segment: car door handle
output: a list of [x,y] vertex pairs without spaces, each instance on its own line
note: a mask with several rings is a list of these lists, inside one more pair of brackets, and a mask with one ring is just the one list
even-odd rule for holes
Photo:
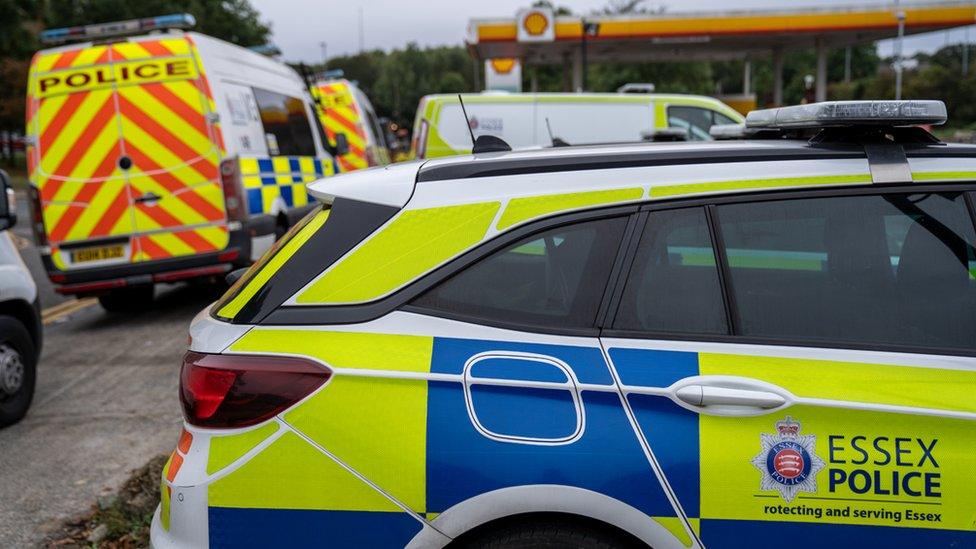
[[736,406],[766,409],[777,408],[784,405],[787,401],[783,396],[773,392],[755,389],[712,386],[705,384],[691,384],[678,388],[675,392],[675,396],[684,402],[696,406]]

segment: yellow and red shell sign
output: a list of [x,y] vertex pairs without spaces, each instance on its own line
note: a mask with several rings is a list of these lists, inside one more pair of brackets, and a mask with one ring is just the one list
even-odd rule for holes
[[514,69],[518,61],[516,58],[495,58],[490,60],[492,68],[497,74],[508,74]]
[[540,36],[545,32],[549,25],[549,20],[544,13],[537,11],[531,11],[523,18],[522,26],[526,33],[532,36]]

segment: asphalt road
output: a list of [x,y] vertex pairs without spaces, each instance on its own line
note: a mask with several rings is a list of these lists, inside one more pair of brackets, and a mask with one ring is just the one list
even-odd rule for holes
[[[0,547],[36,547],[64,518],[74,516],[88,509],[99,497],[115,491],[131,471],[158,454],[171,452],[180,432],[181,415],[177,392],[180,362],[187,343],[187,324],[198,311],[219,296],[220,289],[213,285],[198,284],[159,287],[154,308],[136,315],[107,314],[96,303],[52,320],[45,327],[45,343],[38,369],[38,383],[32,407],[23,422],[0,431]],[[65,299],[55,294],[41,272],[36,250],[26,239],[20,239],[21,253],[38,281],[43,307],[48,308]],[[29,235],[24,216],[14,232],[20,236]]]

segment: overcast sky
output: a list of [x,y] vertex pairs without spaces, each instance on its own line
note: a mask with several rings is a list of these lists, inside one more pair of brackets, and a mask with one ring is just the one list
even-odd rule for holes
[[[472,0],[348,0],[327,2],[308,0],[250,0],[264,18],[272,23],[274,43],[282,50],[284,61],[321,61],[323,54],[320,42],[326,42],[328,57],[354,52],[360,50],[360,9],[362,13],[362,40],[366,49],[380,48],[386,50],[401,47],[412,41],[424,46],[462,44],[470,18],[513,17],[518,9],[530,5],[532,0],[493,0],[489,2]],[[736,9],[791,8],[838,5],[890,4],[891,2],[843,0],[735,0]],[[948,43],[964,42],[966,31],[960,29],[907,38],[905,44],[906,54],[919,50],[934,50]],[[663,7],[670,12],[728,10],[728,0],[660,0],[647,2],[648,7]],[[607,4],[606,0],[562,0],[554,3],[570,8],[574,13],[589,13]],[[891,55],[891,41],[880,44],[881,55]],[[971,38],[976,39],[976,30],[970,30]]]

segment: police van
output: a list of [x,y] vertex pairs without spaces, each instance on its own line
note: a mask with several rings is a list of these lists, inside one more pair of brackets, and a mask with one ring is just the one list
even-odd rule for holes
[[668,128],[680,130],[686,140],[712,140],[709,131],[712,126],[743,123],[743,116],[717,99],[694,95],[639,93],[525,93],[486,92],[479,94],[447,94],[428,95],[422,98],[418,107],[413,130],[412,151],[414,157],[419,159],[470,153],[472,149],[472,136],[490,135],[503,139],[513,150],[566,145],[636,142],[653,139],[655,134]]
[[385,132],[369,99],[355,83],[343,78],[325,78],[317,81],[311,86],[311,93],[316,102],[316,110],[328,140],[333,143],[345,143],[346,152],[336,156],[340,171],[345,172],[371,167],[390,164],[390,155]]
[[152,521],[152,544],[157,547],[315,546],[354,547],[843,547],[976,547],[973,496],[976,492],[976,146],[944,144],[917,125],[945,122],[945,105],[934,101],[822,103],[750,113],[744,140],[572,147],[442,158],[341,175],[309,186],[321,204],[216,303],[196,316],[180,376],[185,425],[161,479],[161,504]]
[[98,295],[103,306],[111,310],[139,308],[152,298],[153,284],[220,274],[257,258],[311,207],[304,184],[335,173],[336,167],[318,128],[310,97],[301,78],[289,67],[257,53],[205,35],[181,30],[195,23],[188,14],[44,31],[43,41],[72,43],[37,52],[31,63],[27,103],[28,154],[35,233],[49,277],[63,294]]

